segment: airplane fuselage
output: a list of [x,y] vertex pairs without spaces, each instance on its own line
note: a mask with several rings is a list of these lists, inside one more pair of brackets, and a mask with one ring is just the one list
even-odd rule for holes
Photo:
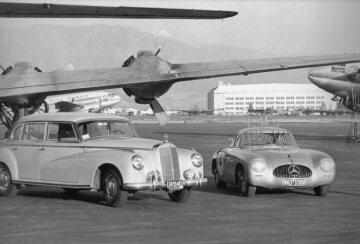
[[338,97],[342,98],[346,107],[352,110],[358,110],[354,108],[353,103],[354,97],[359,101],[360,91],[360,74],[354,73],[353,79],[349,79],[349,75],[342,72],[335,72],[328,69],[330,68],[313,68],[309,73],[308,77],[311,82],[320,88],[328,92],[333,94]]

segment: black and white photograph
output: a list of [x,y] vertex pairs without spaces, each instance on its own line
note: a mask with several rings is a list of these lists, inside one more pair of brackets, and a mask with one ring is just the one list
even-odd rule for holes
[[354,244],[360,241],[360,1],[353,0],[35,0],[0,0],[0,244],[26,244],[153,243],[190,244],[229,243]]

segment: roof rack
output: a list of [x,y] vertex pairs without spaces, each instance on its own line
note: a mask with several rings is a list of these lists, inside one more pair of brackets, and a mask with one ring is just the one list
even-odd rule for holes
[[279,116],[277,115],[276,119],[269,115],[262,115],[258,116],[252,116],[257,118],[251,119],[251,117],[248,118],[248,128],[253,127],[275,127],[279,128]]

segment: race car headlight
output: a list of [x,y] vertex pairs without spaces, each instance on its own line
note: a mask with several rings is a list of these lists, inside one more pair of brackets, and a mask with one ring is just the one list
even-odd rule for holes
[[142,157],[138,155],[134,155],[131,159],[132,164],[134,168],[138,170],[142,170],[144,167],[144,161]]
[[259,173],[264,171],[266,167],[266,163],[264,159],[260,158],[255,158],[257,159],[252,160],[251,165],[252,170]]
[[330,173],[335,170],[335,163],[332,159],[328,158],[322,158],[320,161],[320,168],[323,172],[328,173]]
[[203,164],[203,156],[202,158],[201,154],[197,153],[193,153],[191,156],[191,160],[194,166],[199,167],[201,167]]
[[187,179],[193,179],[195,178],[195,174],[194,170],[190,169],[188,169],[184,171],[184,178]]

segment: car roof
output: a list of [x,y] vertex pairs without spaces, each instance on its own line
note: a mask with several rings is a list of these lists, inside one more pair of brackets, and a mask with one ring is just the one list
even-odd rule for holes
[[114,120],[129,121],[127,118],[115,115],[99,113],[87,113],[67,112],[59,112],[55,113],[41,113],[33,115],[25,116],[20,119],[19,119],[18,123],[26,122],[39,121],[47,121],[68,122],[77,122],[87,120],[97,120],[102,119],[107,120],[109,119]]
[[276,127],[249,127],[251,128],[246,128],[239,131],[238,130],[238,134],[256,133],[289,133],[289,131],[288,130]]

